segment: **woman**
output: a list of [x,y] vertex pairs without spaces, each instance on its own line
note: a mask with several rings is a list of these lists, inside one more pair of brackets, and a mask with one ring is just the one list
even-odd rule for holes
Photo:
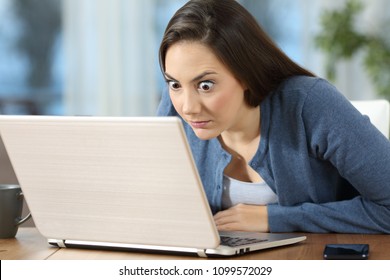
[[168,24],[160,48],[160,64],[168,85],[169,93],[164,92],[157,114],[164,116],[178,115],[183,119],[186,132],[218,229],[226,231],[230,230],[284,232],[299,231],[312,232],[375,233],[390,233],[390,142],[331,85],[297,65],[281,52],[262,30],[251,15],[234,0],[192,0],[179,9]]

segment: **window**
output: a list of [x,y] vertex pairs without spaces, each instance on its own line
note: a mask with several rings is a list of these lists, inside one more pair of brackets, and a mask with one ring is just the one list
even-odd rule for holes
[[55,0],[24,1],[20,0],[0,0],[0,113],[7,114],[62,114],[62,75],[61,12],[61,1]]
[[[175,11],[188,0],[85,0],[81,1],[63,0],[0,0],[0,114],[54,114],[77,115],[154,115],[164,83],[158,64],[158,47],[165,27]],[[314,45],[313,37],[318,31],[320,14],[323,9],[340,7],[343,3],[320,0],[316,1],[302,0],[264,0],[260,1],[246,0],[238,0],[255,16],[265,30],[286,53],[295,61],[320,76],[324,75],[323,57]],[[354,99],[363,99],[374,95],[365,78],[354,61],[340,66],[339,79],[336,83],[343,93]],[[368,11],[366,18],[373,19],[372,15],[384,16],[386,9],[380,8],[389,4],[387,0],[363,1]],[[373,20],[367,26],[375,25]]]

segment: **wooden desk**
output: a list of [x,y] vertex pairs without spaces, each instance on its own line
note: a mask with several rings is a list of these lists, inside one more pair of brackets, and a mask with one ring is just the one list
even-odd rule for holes
[[0,260],[38,260],[47,259],[53,254],[60,250],[57,248],[53,247],[48,244],[46,239],[39,233],[35,227],[26,227],[24,228],[20,227],[17,233],[16,238],[6,239],[0,239]]
[[[183,256],[174,256],[170,255],[109,251],[78,249],[60,249],[49,245],[44,237],[40,235],[36,228],[19,228],[16,238],[10,239],[0,239],[0,259],[4,260],[11,259],[17,259],[21,260],[36,259],[73,260],[126,260],[130,259],[145,260],[160,260],[164,259],[169,260],[201,260],[202,258]],[[328,243],[368,243],[370,246],[370,260],[390,260],[390,235],[364,235],[360,234],[356,235],[346,234],[307,234],[307,240],[303,242],[293,245],[270,249],[235,257],[222,259],[247,260],[288,260],[292,259],[305,260],[322,259],[323,247]]]

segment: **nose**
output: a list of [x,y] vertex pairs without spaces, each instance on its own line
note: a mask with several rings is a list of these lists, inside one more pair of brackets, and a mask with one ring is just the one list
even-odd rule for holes
[[200,102],[198,94],[191,91],[185,91],[183,95],[182,112],[187,115],[192,115],[200,113],[201,109],[201,102]]

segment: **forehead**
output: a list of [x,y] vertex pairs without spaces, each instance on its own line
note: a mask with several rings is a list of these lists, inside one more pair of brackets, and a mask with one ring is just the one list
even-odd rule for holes
[[184,76],[195,76],[202,72],[207,71],[213,71],[218,73],[223,72],[228,72],[227,68],[225,67],[214,53],[212,49],[205,45],[198,42],[180,42],[171,46],[167,51],[165,63],[166,73],[172,75],[173,77]]

